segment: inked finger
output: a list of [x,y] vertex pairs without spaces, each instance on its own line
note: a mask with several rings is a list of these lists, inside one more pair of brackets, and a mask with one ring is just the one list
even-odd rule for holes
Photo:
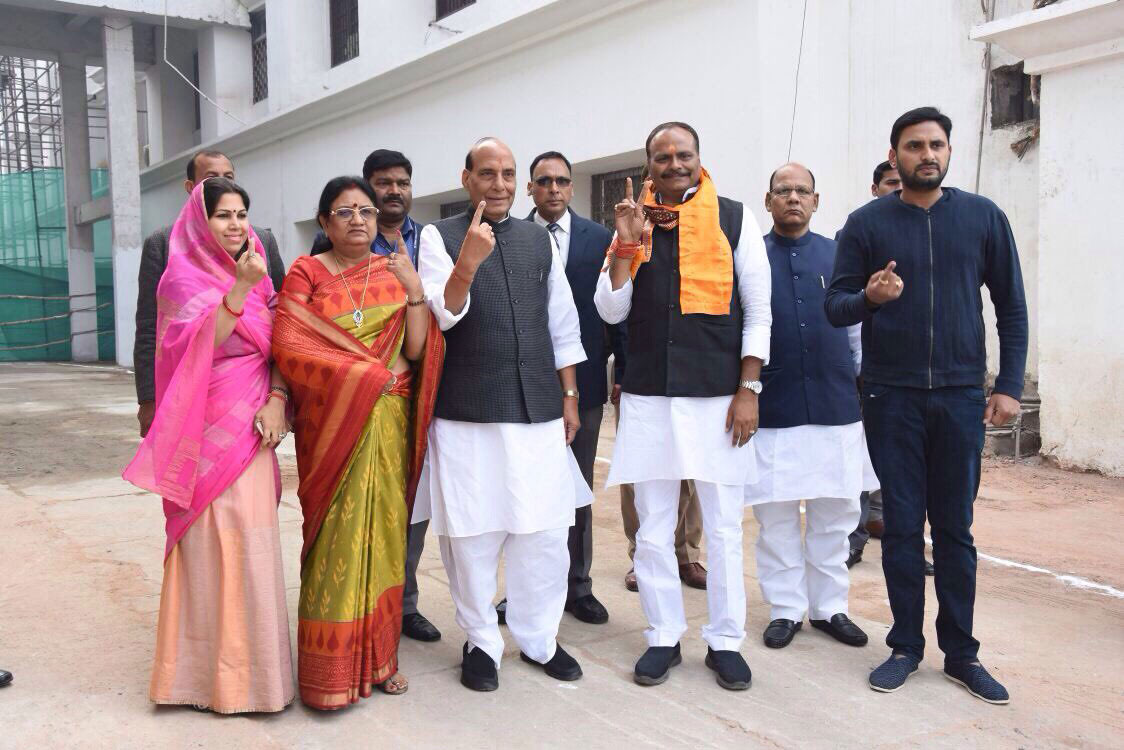
[[486,205],[486,201],[482,200],[478,204],[475,213],[471,222],[470,227],[477,227],[481,224],[482,215]]

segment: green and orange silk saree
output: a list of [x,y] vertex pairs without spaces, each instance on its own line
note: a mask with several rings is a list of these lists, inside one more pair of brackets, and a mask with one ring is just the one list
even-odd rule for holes
[[296,260],[285,279],[274,324],[273,355],[291,390],[299,477],[298,493],[304,518],[298,634],[298,684],[303,703],[322,710],[339,709],[370,695],[374,686],[395,675],[402,616],[406,531],[426,447],[426,435],[437,392],[444,346],[437,322],[431,319],[423,357],[408,372],[395,376],[390,371],[402,353],[406,320],[405,291],[387,267],[385,257],[373,257],[360,328],[356,326],[346,284],[355,300],[361,300],[368,264],[362,263],[336,276],[310,255]]

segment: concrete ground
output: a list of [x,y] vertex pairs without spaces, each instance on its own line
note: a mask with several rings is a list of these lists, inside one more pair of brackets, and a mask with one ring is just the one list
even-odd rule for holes
[[[558,683],[522,664],[509,644],[497,693],[468,692],[457,682],[461,643],[436,543],[428,543],[421,573],[421,608],[445,634],[438,644],[401,643],[401,663],[412,684],[405,697],[374,696],[345,711],[324,715],[295,704],[281,714],[223,717],[179,707],[153,707],[146,699],[162,571],[163,520],[159,501],[118,478],[137,443],[132,377],[125,371],[105,366],[0,364],[0,666],[16,673],[14,685],[0,690],[0,748],[352,747],[693,747],[786,748],[869,747],[1124,747],[1124,554],[1124,480],[1059,471],[1037,462],[987,462],[976,512],[975,532],[980,554],[975,630],[983,645],[982,660],[1013,694],[1010,706],[988,706],[942,677],[932,620],[936,609],[930,581],[929,657],[903,690],[888,696],[867,688],[866,673],[888,654],[883,642],[890,619],[876,541],[852,573],[851,615],[872,637],[867,648],[847,648],[808,628],[785,650],[766,650],[759,637],[769,618],[754,577],[752,513],[746,519],[747,658],[754,672],[752,689],[737,694],[720,689],[701,661],[706,649],[697,632],[706,619],[705,592],[684,589],[692,629],[684,639],[684,663],[663,686],[642,689],[631,681],[632,664],[644,648],[640,601],[621,584],[628,565],[616,491],[598,491],[594,590],[612,613],[609,624],[592,627],[565,616],[559,638],[582,663],[586,677],[577,683]],[[292,445],[281,450],[285,491],[280,510],[292,626],[295,631],[300,535]],[[612,455],[612,420],[606,419],[599,455]],[[608,464],[597,464],[600,484]]]

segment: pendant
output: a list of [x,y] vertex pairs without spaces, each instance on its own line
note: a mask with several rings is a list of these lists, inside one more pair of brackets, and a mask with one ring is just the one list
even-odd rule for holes
[[357,328],[361,327],[364,319],[363,312],[360,310],[355,310],[353,314],[353,319]]

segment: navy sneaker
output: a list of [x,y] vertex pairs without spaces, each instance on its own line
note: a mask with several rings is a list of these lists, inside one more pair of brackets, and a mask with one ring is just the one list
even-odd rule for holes
[[903,686],[907,678],[918,669],[918,661],[908,655],[895,653],[878,667],[870,673],[868,680],[870,688],[876,691],[888,693],[896,691]]
[[650,647],[637,662],[634,669],[634,681],[638,684],[648,686],[661,684],[667,680],[671,667],[681,664],[681,653],[680,644],[677,643],[674,647]]
[[946,663],[944,669],[945,676],[950,680],[961,685],[972,695],[990,704],[1003,705],[1009,703],[1009,695],[1006,689],[988,673],[986,669],[978,662],[962,662],[960,663]]

